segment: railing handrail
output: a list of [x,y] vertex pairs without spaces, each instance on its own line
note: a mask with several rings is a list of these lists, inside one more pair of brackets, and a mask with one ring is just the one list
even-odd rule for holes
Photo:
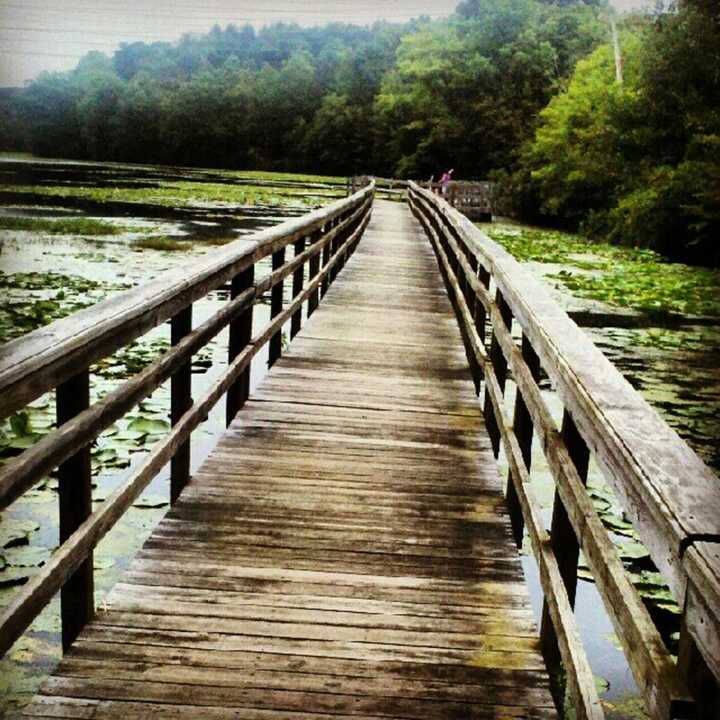
[[0,419],[8,416],[73,375],[77,366],[94,363],[172,317],[178,310],[223,284],[253,263],[317,229],[363,201],[372,191],[370,184],[354,194],[302,216],[236,240],[199,258],[196,267],[189,272],[186,268],[166,271],[154,280],[123,292],[0,346]]
[[[10,408],[29,401],[53,388],[57,388],[58,427],[0,468],[0,508],[7,506],[53,468],[58,467],[60,504],[60,547],[0,613],[0,656],[8,649],[55,594],[61,590],[63,648],[67,648],[93,614],[93,550],[167,462],[171,462],[170,493],[173,503],[190,477],[190,435],[226,393],[228,425],[248,398],[251,360],[268,343],[270,366],[282,355],[282,327],[289,322],[291,339],[301,328],[304,302],[309,316],[358,243],[370,218],[374,189],[373,183],[348,198],[265,231],[207,255],[188,276],[183,272],[166,273],[155,282],[119,296],[26,336],[6,346],[0,371]],[[171,430],[96,509],[92,508],[90,444],[104,430],[171,377]],[[89,364],[108,355],[171,317],[171,347],[144,369],[91,405]],[[229,326],[228,367],[198,399],[191,398],[191,357],[224,328]],[[194,329],[192,325],[192,302],[230,281],[230,298],[221,309]],[[270,321],[253,336],[252,308],[266,291],[271,291]],[[272,272],[256,281],[254,275],[255,262],[272,254]],[[283,282],[292,275],[292,300],[283,308]],[[286,262],[285,249],[292,242],[294,257]],[[26,351],[23,340],[35,348],[34,355]],[[309,266],[306,284],[304,266]]]
[[[527,357],[533,355],[548,375],[582,439],[620,499],[636,530],[672,591],[683,613],[685,629],[695,642],[716,678],[720,678],[720,589],[718,557],[720,538],[720,482],[691,448],[671,429],[558,305],[547,290],[506,251],[439,197],[413,183],[409,184],[411,203],[422,215],[429,233],[442,234],[452,257],[448,266],[461,281],[455,292],[483,303],[493,322],[493,353],[499,353],[515,374],[519,390],[540,435],[547,455],[557,427],[542,431],[549,418],[538,409],[540,401],[528,371]],[[523,354],[509,335],[509,323],[515,317],[523,332]],[[492,369],[493,359],[470,341],[469,356],[474,353]],[[571,520],[582,529],[581,504],[566,509],[577,516]],[[465,332],[472,334],[467,301],[459,297],[466,319]],[[559,473],[578,474],[561,466],[567,451],[557,453]],[[572,504],[579,501],[572,493],[573,483],[568,481],[564,490]],[[490,297],[490,279],[499,293],[496,301]],[[499,420],[498,437],[505,437],[506,429]],[[608,600],[621,586],[614,580]],[[634,672],[645,672],[639,660],[633,668]],[[603,591],[602,577],[597,586]]]
[[[711,539],[720,543],[720,483],[714,473],[690,447],[639,394],[602,352],[555,301],[546,287],[521,266],[519,262],[460,213],[436,196],[427,194],[437,205],[439,210],[470,238],[479,258],[490,272],[525,333],[529,336],[559,394],[566,406],[570,405],[583,436],[603,463],[610,478],[614,478],[619,493],[654,561],[672,583],[673,591],[682,598],[685,588],[684,572],[679,566],[684,551],[695,542]],[[650,513],[641,518],[636,517],[633,490],[639,486],[646,492]],[[679,479],[691,480],[692,487],[683,486],[683,493],[692,493],[691,497],[678,494]],[[671,536],[659,525],[667,521]]]

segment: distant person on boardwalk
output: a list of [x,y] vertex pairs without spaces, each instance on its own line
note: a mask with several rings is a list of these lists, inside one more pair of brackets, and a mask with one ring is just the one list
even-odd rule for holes
[[452,179],[452,175],[455,169],[450,169],[443,174],[440,181],[442,193],[443,197],[447,197],[450,183]]

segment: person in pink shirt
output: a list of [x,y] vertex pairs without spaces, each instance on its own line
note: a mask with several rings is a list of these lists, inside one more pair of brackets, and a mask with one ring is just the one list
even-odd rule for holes
[[445,198],[448,193],[449,185],[452,179],[452,175],[455,169],[450,169],[443,174],[440,181],[441,185],[442,194]]

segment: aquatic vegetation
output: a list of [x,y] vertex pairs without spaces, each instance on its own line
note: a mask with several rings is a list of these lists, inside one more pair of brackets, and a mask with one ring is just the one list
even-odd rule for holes
[[41,637],[26,636],[19,641],[5,658],[0,661],[0,717],[13,717],[12,713],[19,711],[25,697],[29,697],[38,691],[43,679],[44,672],[61,657],[59,647]]
[[585,266],[589,269],[606,267],[613,260],[632,260],[638,262],[650,262],[658,260],[661,256],[651,250],[616,246],[587,239],[580,235],[561,231],[515,224],[495,223],[478,223],[478,227],[520,261],[533,261],[547,263],[560,263],[578,266],[578,255],[592,257],[592,264]]
[[[219,221],[203,224],[202,232],[193,233],[193,221],[152,223],[153,238],[146,223],[131,227],[132,236],[97,243],[88,238],[66,239],[47,238],[35,243],[34,255],[30,245],[14,239],[6,242],[6,258],[17,272],[0,272],[0,342],[14,338],[148,279],[188,258],[184,253],[169,253],[166,240],[179,244],[191,254],[205,251],[203,246],[236,238],[235,224],[227,230],[227,217],[240,220],[243,229],[274,224],[288,212],[275,206],[266,218],[261,211],[212,210],[190,215]],[[47,561],[57,544],[57,477],[51,472],[0,518],[0,606],[6,605],[21,585],[27,582]],[[123,475],[169,430],[169,388],[167,382],[99,436],[91,450],[94,507],[108,496]],[[95,550],[96,604],[101,607],[103,598],[166,509],[169,502],[167,477],[159,476]],[[16,648],[25,647],[22,663],[13,650],[0,667],[8,681],[7,694],[0,701],[0,717],[6,708],[17,709],[30,698],[59,655],[59,602],[53,601],[34,622]],[[91,401],[98,400],[147,366],[170,346],[166,324],[91,366]],[[48,393],[0,424],[0,465],[4,464],[55,429],[55,393]],[[227,360],[215,342],[193,356],[192,370],[195,375],[207,372],[212,365]],[[217,430],[212,420],[197,432],[194,447],[203,447]],[[202,302],[213,306],[227,297],[220,292],[197,304],[200,316]],[[263,198],[278,197],[275,187],[263,188]],[[177,231],[188,232],[192,242],[170,234]],[[40,638],[48,645],[22,644]],[[38,272],[36,268],[51,268],[50,272]],[[296,202],[288,193],[287,202]]]
[[219,171],[230,178],[245,179],[256,179],[266,181],[286,182],[309,183],[318,183],[330,185],[343,185],[343,190],[348,178],[344,176],[328,176],[312,174],[305,174],[281,172],[264,171],[260,170],[254,171]]
[[179,251],[185,251],[192,248],[192,245],[187,241],[167,236],[151,236],[134,240],[131,245],[131,249],[140,251],[145,249],[170,252]]
[[117,235],[133,231],[135,229],[120,226],[108,222],[90,218],[80,217],[56,219],[4,216],[0,216],[0,230],[13,230],[59,234],[98,236],[109,235]]
[[584,272],[574,272],[571,267],[546,276],[575,295],[650,314],[706,315],[720,317],[720,271],[667,262],[658,254],[650,250],[612,245],[589,241],[580,236],[557,231],[502,224],[484,224],[481,228],[519,260],[568,265]]
[[344,188],[340,191],[317,189],[309,197],[307,189],[270,186],[259,186],[222,183],[179,181],[164,181],[149,187],[74,185],[1,185],[0,192],[14,194],[29,194],[60,199],[70,198],[105,203],[117,202],[174,207],[200,207],[210,204],[235,205],[288,205],[316,206],[318,197],[334,198],[344,194]]
[[105,298],[109,292],[128,287],[126,284],[102,282],[78,276],[55,272],[6,273],[0,270],[0,288],[8,289],[0,299],[0,343],[10,340],[91,305]]
[[640,262],[615,262],[608,271],[597,275],[583,275],[564,270],[547,277],[558,280],[574,294],[651,314],[668,314],[720,316],[720,272],[701,268],[694,268],[684,265],[650,261]]

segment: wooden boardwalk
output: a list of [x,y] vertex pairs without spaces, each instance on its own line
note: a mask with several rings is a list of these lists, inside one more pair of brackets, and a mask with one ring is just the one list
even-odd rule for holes
[[364,239],[316,312],[254,394],[88,626],[26,712],[30,716],[81,718],[232,718],[259,719],[400,718],[423,720],[457,718],[555,718],[527,593],[502,494],[502,484],[486,436],[457,327],[430,245],[405,205],[378,201]]

